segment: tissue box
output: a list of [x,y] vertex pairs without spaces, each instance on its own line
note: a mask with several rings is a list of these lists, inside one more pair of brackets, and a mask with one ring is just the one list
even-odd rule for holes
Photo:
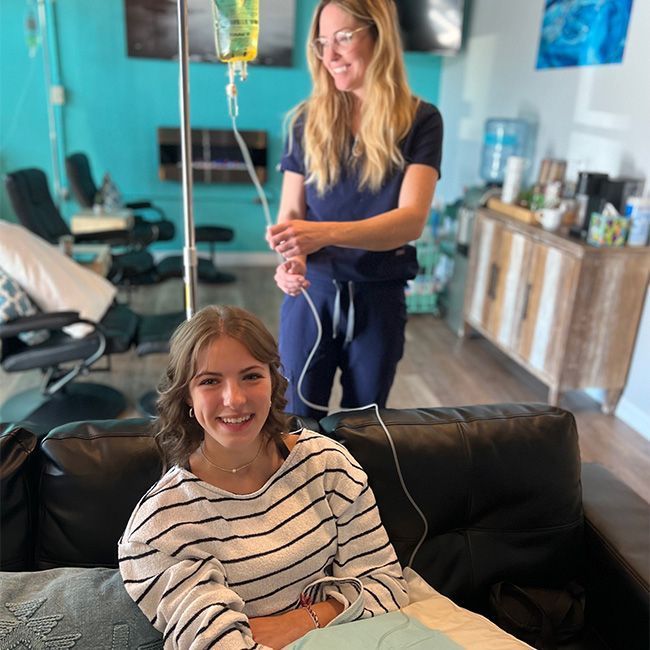
[[607,216],[596,212],[592,212],[587,239],[587,243],[596,246],[624,246],[628,234],[629,226],[629,218],[617,215],[615,216]]

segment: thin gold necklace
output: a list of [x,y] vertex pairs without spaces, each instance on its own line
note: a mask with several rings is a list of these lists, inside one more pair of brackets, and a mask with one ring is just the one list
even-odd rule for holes
[[204,458],[209,464],[218,469],[224,472],[230,473],[234,474],[252,465],[258,457],[261,451],[264,442],[263,438],[256,454],[252,460],[245,464],[239,467],[233,468],[225,468],[218,465],[211,460],[207,455],[204,450],[204,441],[202,441],[199,447],[200,452]]

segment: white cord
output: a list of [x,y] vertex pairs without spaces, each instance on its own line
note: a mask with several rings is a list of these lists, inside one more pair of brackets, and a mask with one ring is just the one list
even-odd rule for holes
[[[268,227],[273,225],[266,195],[260,183],[247,146],[236,125],[236,117],[238,112],[236,87],[233,89],[235,77],[231,77],[230,83],[227,87],[227,93],[229,100],[229,110],[232,123],[233,132],[242,154],[247,169],[262,204],[265,220]],[[322,325],[315,306],[306,289],[302,288],[302,293],[312,312],[317,329],[317,338],[300,375],[297,386],[297,392],[302,402],[311,408],[328,413],[328,406],[315,404],[306,399],[302,392],[302,384],[308,368],[322,338]],[[285,259],[278,254],[281,260]]]
[[263,207],[264,215],[267,226],[273,225],[270,214],[267,198],[261,185],[246,144],[243,138],[237,128],[235,115],[231,115],[233,132],[236,140],[240,148],[245,164]]
[[391,435],[386,425],[381,417],[378,405],[375,402],[364,406],[353,408],[341,408],[340,411],[347,412],[359,411],[371,408],[374,408],[377,419],[383,430],[389,443],[393,457],[400,484],[404,493],[417,513],[423,521],[424,527],[423,533],[420,539],[416,545],[409,559],[407,566],[411,568],[416,555],[427,536],[428,532],[428,523],[426,517],[413,498],[406,486],[405,483],[396,449]]
[[399,614],[403,618],[402,622],[386,632],[377,640],[376,650],[380,650],[382,646],[386,640],[389,636],[402,630],[407,628],[411,621],[411,619],[404,613],[402,609],[399,609],[394,612],[394,614]]
[[[341,408],[340,411],[351,412],[374,408],[378,420],[388,440],[401,486],[404,493],[424,523],[424,532],[411,555],[407,566],[411,569],[415,557],[421,546],[425,540],[428,533],[428,521],[406,487],[393,439],[387,427],[381,418],[378,405],[375,403],[355,408]],[[246,167],[252,180],[262,204],[266,223],[269,226],[273,225],[270,215],[267,198],[260,183],[247,147],[236,126],[237,104],[237,92],[231,88],[228,92],[230,113],[234,135],[242,153]],[[328,412],[328,406],[318,405],[307,400],[302,393],[302,383],[307,370],[322,338],[322,325],[315,306],[307,291],[303,287],[302,292],[312,312],[317,329],[317,338],[300,375],[297,386],[297,391],[302,402],[311,408],[322,411]]]

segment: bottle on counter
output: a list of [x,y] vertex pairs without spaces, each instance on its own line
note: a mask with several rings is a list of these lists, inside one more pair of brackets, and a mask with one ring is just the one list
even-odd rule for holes
[[523,175],[526,159],[520,156],[509,156],[507,160],[504,180],[501,197],[502,202],[512,204],[516,203],[521,187]]
[[625,215],[630,221],[627,243],[628,246],[645,246],[649,244],[650,226],[650,197],[631,197],[626,200]]

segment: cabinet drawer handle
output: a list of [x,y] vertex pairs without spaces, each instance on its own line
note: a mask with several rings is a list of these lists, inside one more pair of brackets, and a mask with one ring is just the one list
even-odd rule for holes
[[527,283],[526,288],[523,307],[522,320],[526,320],[528,312],[530,294],[532,287],[532,283]]
[[496,263],[492,263],[490,271],[490,277],[488,291],[488,298],[495,299],[496,295],[496,291],[497,281],[499,273],[499,268]]

